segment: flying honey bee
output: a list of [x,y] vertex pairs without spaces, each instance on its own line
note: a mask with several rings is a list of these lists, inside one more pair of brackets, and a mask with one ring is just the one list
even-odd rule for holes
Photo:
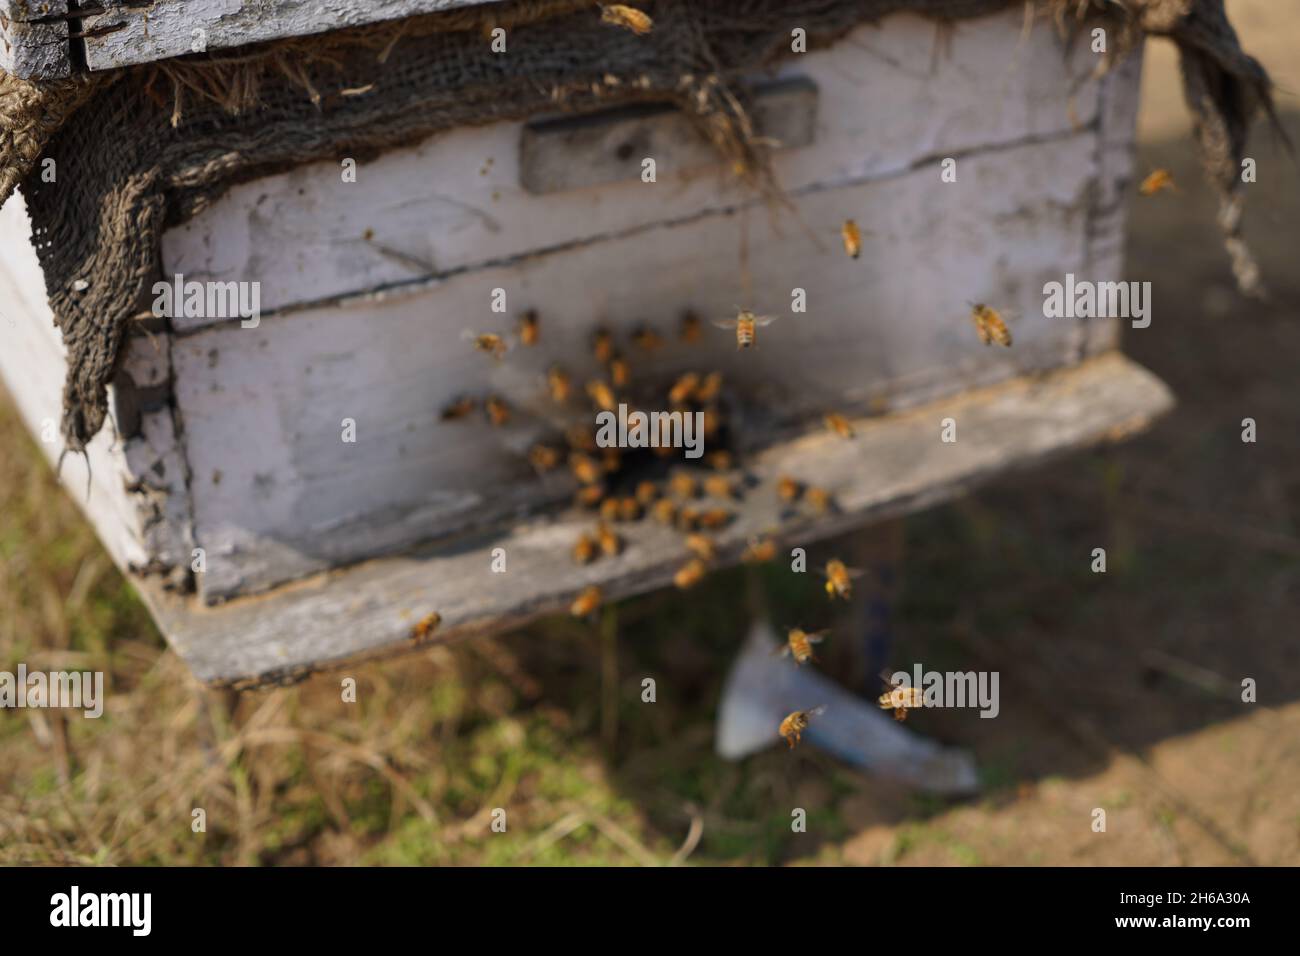
[[685,472],[676,472],[669,478],[669,490],[672,495],[679,498],[688,499],[696,497],[698,493],[698,483],[695,477]]
[[630,380],[630,370],[628,364],[625,359],[617,355],[609,362],[609,369],[611,381],[615,388],[625,388]]
[[571,452],[568,461],[570,469],[581,484],[592,485],[599,483],[602,478],[603,470],[597,462],[588,455],[580,452]]
[[713,540],[704,534],[693,533],[686,537],[686,545],[689,550],[702,560],[707,561],[712,561],[716,559],[716,546]]
[[802,732],[807,729],[812,719],[822,714],[827,708],[823,705],[807,711],[794,711],[781,721],[778,730],[781,737],[785,739],[792,750],[800,741]]
[[415,641],[421,641],[426,639],[433,634],[441,622],[441,615],[436,612],[431,612],[415,624],[411,631],[411,639]]
[[705,477],[703,484],[705,493],[710,497],[727,500],[734,499],[736,495],[736,490],[731,478],[722,474],[716,474]]
[[853,259],[859,259],[861,252],[861,234],[859,228],[853,219],[846,219],[841,227],[841,231],[845,252]]
[[717,397],[721,390],[723,379],[721,372],[716,371],[708,374],[696,391],[696,397],[699,402],[706,403],[714,401]]
[[492,425],[499,427],[509,422],[511,414],[510,408],[504,400],[496,396],[489,396],[485,401],[485,410]]
[[467,330],[462,336],[471,341],[476,350],[489,354],[496,360],[500,360],[508,350],[507,342],[499,335],[491,333],[477,334]]
[[594,560],[597,555],[598,541],[587,533],[581,533],[575,543],[573,550],[573,558],[577,564],[587,564]]
[[646,351],[653,351],[659,348],[664,344],[662,338],[650,328],[642,326],[635,330],[632,335],[632,341],[639,348]]
[[825,630],[813,632],[807,632],[799,628],[792,628],[788,630],[787,641],[777,652],[782,656],[791,656],[797,665],[818,660],[813,650],[813,645],[823,642],[829,631]]
[[653,25],[652,19],[642,11],[634,7],[622,4],[601,5],[601,20],[605,23],[623,27],[638,35],[644,35],[652,31]]
[[622,538],[602,521],[597,527],[597,538],[602,552],[609,556],[616,556],[621,552],[623,544]]
[[695,395],[700,383],[700,375],[695,372],[688,372],[678,378],[669,391],[668,396],[670,405],[681,405],[688,401]]
[[592,484],[590,485],[585,485],[578,490],[575,497],[578,504],[585,507],[594,508],[601,504],[604,498],[605,490],[602,484]]
[[635,491],[635,496],[638,502],[644,506],[648,506],[658,498],[658,489],[654,482],[649,480],[643,480],[637,484]]
[[656,521],[662,524],[670,526],[674,524],[677,516],[677,506],[670,498],[661,498],[654,503],[653,510],[653,515]]
[[802,493],[802,484],[790,476],[783,475],[778,477],[777,488],[777,493],[779,498],[783,501],[788,502],[792,502],[798,499]]
[[823,420],[826,427],[841,437],[846,439],[853,437],[854,431],[849,421],[844,416],[837,413],[832,412],[826,414]]
[[521,316],[518,329],[520,341],[522,345],[530,347],[534,346],[538,343],[540,334],[538,313],[534,310],[529,310]]
[[439,418],[443,421],[451,421],[463,419],[474,410],[476,403],[474,399],[465,395],[456,399],[442,410]]
[[776,542],[770,538],[751,538],[741,557],[742,562],[749,564],[763,563],[774,559],[776,554]]
[[972,303],[971,319],[981,340],[986,346],[996,342],[1005,347],[1010,347],[1012,343],[1012,336],[1000,313],[996,310],[982,303]]
[[759,316],[749,310],[740,309],[736,318],[714,322],[715,326],[722,328],[734,329],[737,343],[737,350],[750,348],[755,344],[757,327],[763,327],[775,321],[775,316]]
[[591,585],[580,592],[570,606],[570,613],[575,617],[581,618],[589,616],[600,607],[603,597],[601,589],[595,585]]
[[698,315],[692,311],[688,311],[682,317],[679,328],[679,339],[687,344],[697,342],[701,335],[701,324]]
[[879,696],[878,703],[881,709],[893,710],[895,720],[900,722],[905,720],[909,711],[913,709],[920,709],[924,703],[924,696],[921,689],[913,686],[899,686],[892,683],[888,674],[882,674],[882,679],[890,689]]
[[705,562],[698,558],[692,558],[675,573],[673,580],[676,587],[685,590],[693,587],[701,581],[707,572]]
[[1172,173],[1168,170],[1163,168],[1157,168],[1145,177],[1139,185],[1139,193],[1144,196],[1150,196],[1167,189],[1171,191],[1178,192]]
[[547,384],[552,400],[557,403],[564,403],[571,393],[572,383],[570,376],[558,366],[552,366],[547,372]]
[[530,462],[539,473],[546,473],[557,467],[560,461],[560,452],[555,448],[541,444],[536,444],[529,450],[528,457]]
[[606,364],[613,358],[614,348],[612,335],[607,329],[599,328],[594,333],[592,339],[592,346],[593,354],[597,362],[601,364]]
[[593,380],[586,385],[587,394],[598,408],[607,411],[614,411],[617,405],[616,399],[612,389],[606,382],[599,380]]
[[732,521],[732,513],[722,508],[714,508],[703,512],[699,515],[698,520],[700,527],[712,530],[723,528]]
[[847,568],[841,560],[833,559],[827,562],[824,573],[826,578],[825,587],[828,596],[833,599],[837,596],[847,600],[851,597],[851,579],[860,576],[861,572]]

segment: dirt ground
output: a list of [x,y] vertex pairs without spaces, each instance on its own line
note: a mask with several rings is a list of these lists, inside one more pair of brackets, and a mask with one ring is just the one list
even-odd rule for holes
[[[973,711],[919,711],[909,721],[918,731],[975,752],[984,791],[969,801],[929,798],[851,770],[807,748],[727,764],[712,754],[712,718],[723,676],[747,625],[731,609],[745,572],[716,574],[686,607],[671,593],[620,604],[603,622],[620,636],[612,657],[589,628],[567,620],[357,668],[358,704],[341,704],[337,673],[296,687],[232,698],[198,691],[37,454],[0,392],[0,659],[50,667],[104,668],[112,696],[102,721],[65,720],[56,712],[0,713],[0,863],[629,863],[930,865],[1300,864],[1300,411],[1295,382],[1300,360],[1300,168],[1262,127],[1252,143],[1260,178],[1250,189],[1247,228],[1273,297],[1262,305],[1238,297],[1215,233],[1213,201],[1190,154],[1173,54],[1159,42],[1148,51],[1138,169],[1170,168],[1181,192],[1133,200],[1127,277],[1154,283],[1153,325],[1124,333],[1124,350],[1171,385],[1179,406],[1148,432],[1124,444],[1005,479],[954,504],[908,518],[892,646],[897,657],[940,669],[1001,671],[1001,717],[979,721]],[[1286,127],[1300,144],[1300,0],[1228,0],[1244,44],[1274,72]],[[776,608],[796,615],[800,599],[771,578]],[[638,688],[643,675],[659,679],[660,702],[643,707]],[[1107,574],[1091,574],[1088,555],[1099,545],[1108,550]],[[790,806],[808,809],[808,833],[790,833]],[[508,808],[507,834],[490,833],[492,808]],[[1258,703],[1240,702],[1240,682],[1257,680]],[[1258,442],[1240,441],[1242,418],[1258,422]],[[1093,809],[1107,810],[1106,833],[1092,832]],[[207,832],[192,832],[193,808],[206,810]]]

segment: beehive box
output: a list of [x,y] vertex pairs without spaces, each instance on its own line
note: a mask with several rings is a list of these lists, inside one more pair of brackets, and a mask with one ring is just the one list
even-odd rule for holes
[[[667,381],[687,370],[721,369],[735,418],[734,441],[753,489],[719,537],[721,564],[736,559],[751,536],[773,532],[787,548],[933,503],[1007,469],[1134,431],[1171,404],[1164,385],[1117,353],[1118,320],[1047,318],[1042,303],[1047,282],[1120,279],[1126,194],[1130,189],[1140,55],[1097,77],[1096,58],[1043,25],[1026,33],[1019,8],[946,26],[904,12],[853,30],[832,47],[793,57],[754,79],[754,116],[762,134],[777,142],[772,168],[789,202],[774,204],[733,180],[705,141],[674,112],[645,106],[452,130],[360,162],[350,182],[337,161],[320,161],[243,183],[164,235],[159,278],[260,284],[259,320],[181,315],[135,323],[111,389],[111,424],[61,470],[116,562],[131,575],[173,646],[204,681],[237,685],[291,679],[316,667],[411,645],[415,623],[436,610],[442,638],[507,626],[562,609],[591,582],[612,599],[666,585],[684,557],[679,535],[646,522],[635,528],[622,555],[579,568],[567,552],[592,519],[568,507],[575,487],[567,474],[536,475],[524,453],[556,428],[546,404],[545,369],[560,361],[579,383],[601,374],[587,343],[597,325],[610,328],[640,378]],[[64,357],[19,197],[4,206],[0,285],[5,343],[0,369],[28,425],[56,461]],[[749,351],[706,322],[703,341],[689,345],[673,340],[682,310],[722,319],[743,305],[777,317]],[[465,330],[508,333],[525,309],[541,315],[542,342],[495,361],[470,349]],[[439,412],[459,394],[500,394],[517,412],[504,429],[442,421]],[[91,67],[171,54],[169,27],[149,33],[157,51],[122,43],[121,30],[86,40]],[[783,473],[827,487],[838,507],[826,515],[784,511],[770,487]],[[1013,348],[983,347],[967,318],[971,301],[992,302],[1013,316]],[[838,249],[840,224],[850,216],[864,229],[860,259]],[[854,437],[839,439],[818,424],[831,408],[854,419]],[[642,355],[627,340],[643,324],[669,341]],[[289,31],[291,24],[259,22],[248,29]],[[950,418],[958,440],[940,440]]]

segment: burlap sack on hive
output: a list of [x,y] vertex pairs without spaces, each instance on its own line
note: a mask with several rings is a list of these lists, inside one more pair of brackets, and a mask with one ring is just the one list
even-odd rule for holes
[[[1110,29],[1110,59],[1123,54],[1142,33],[1170,37],[1180,50],[1185,92],[1206,172],[1221,196],[1221,224],[1239,285],[1250,294],[1262,291],[1257,268],[1241,238],[1240,162],[1251,122],[1262,107],[1272,115],[1269,79],[1259,63],[1242,51],[1219,0],[787,0],[659,0],[637,4],[655,19],[646,36],[602,24],[594,0],[515,0],[56,81],[34,82],[0,76],[0,203],[20,184],[28,204],[52,310],[68,351],[62,429],[68,448],[78,452],[101,429],[107,412],[106,393],[130,319],[148,308],[151,286],[159,277],[162,232],[196,214],[234,184],[306,162],[347,155],[362,159],[452,127],[649,100],[674,103],[693,119],[738,172],[773,201],[780,201],[761,141],[748,125],[742,77],[791,54],[791,30],[805,29],[809,49],[827,45],[861,23],[908,10],[945,22],[1021,6],[1028,26],[1041,17],[1069,33],[1100,17]],[[510,56],[494,54],[484,36],[498,25],[508,28]],[[56,160],[57,186],[41,181],[42,159]]]

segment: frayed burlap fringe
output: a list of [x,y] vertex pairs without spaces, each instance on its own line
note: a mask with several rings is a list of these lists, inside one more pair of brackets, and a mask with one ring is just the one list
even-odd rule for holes
[[[0,78],[0,202],[20,183],[29,204],[49,298],[69,356],[62,428],[69,449],[80,450],[103,427],[107,388],[130,317],[145,309],[158,272],[162,231],[198,213],[234,184],[310,161],[346,156],[363,159],[453,127],[528,117],[542,111],[580,111],[638,101],[672,102],[693,118],[736,171],[773,200],[781,197],[769,173],[765,144],[749,127],[742,76],[790,54],[791,29],[806,29],[810,49],[828,44],[858,25],[905,9],[949,21],[1025,4],[1027,16],[1050,15],[1062,29],[1077,28],[1085,16],[1105,15],[1115,28],[1112,55],[1145,32],[1171,37],[1181,50],[1185,87],[1207,171],[1223,197],[1222,223],[1238,280],[1246,291],[1259,290],[1258,271],[1240,236],[1240,161],[1249,124],[1261,106],[1271,110],[1268,79],[1259,64],[1242,52],[1218,0],[904,0],[662,0],[637,4],[654,16],[654,31],[642,37],[601,23],[594,0],[514,0],[47,83]],[[496,25],[508,28],[509,56],[491,53],[486,36]],[[56,159],[58,184],[43,183],[38,162]]]

